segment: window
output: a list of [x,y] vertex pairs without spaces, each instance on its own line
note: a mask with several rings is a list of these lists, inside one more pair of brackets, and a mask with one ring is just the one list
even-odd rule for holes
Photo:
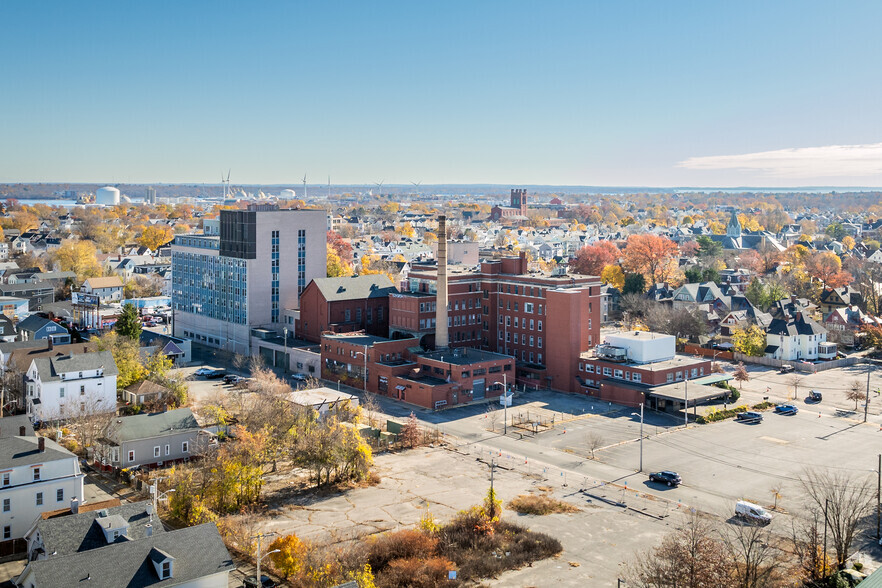
[[59,390],[59,398],[64,398],[65,396],[65,391],[64,387],[61,387]]
[[666,382],[669,383],[673,382],[674,378],[674,377],[673,373],[670,373],[670,372],[666,374]]
[[589,373],[594,373],[594,366],[591,364],[586,364],[585,369],[586,372]]
[[529,338],[529,345],[532,347],[534,344],[534,336],[530,335]]
[[188,441],[184,441],[183,443],[182,441],[182,453],[188,453],[189,451],[189,445]]
[[164,561],[162,564],[162,579],[166,579],[171,577],[171,562],[169,561]]
[[35,498],[36,498],[35,502],[37,507],[38,506],[42,506],[43,504],[43,493],[41,492],[37,492]]
[[2,484],[4,487],[10,485],[10,473],[8,472],[4,472],[2,476]]
[[540,352],[537,357],[537,363],[542,364],[542,355]]
[[130,450],[128,453],[128,461],[131,463],[135,461],[135,454],[134,450]]
[[40,470],[40,468],[34,468],[33,471],[33,481],[40,481],[41,477]]
[[519,327],[519,319],[518,317],[514,317],[514,327],[517,328]]
[[634,372],[632,375],[632,381],[635,382],[641,382],[642,378],[641,374],[640,373]]
[[2,512],[10,512],[11,510],[11,503],[9,498],[3,498]]
[[538,337],[537,343],[537,347],[540,348],[542,348],[542,337]]
[[156,446],[155,445],[153,454],[155,458],[157,458],[161,456],[161,448],[160,446]]
[[4,526],[3,531],[3,539],[6,540],[11,539],[11,526]]
[[623,370],[617,369],[615,369],[614,372],[614,377],[619,378],[623,378]]
[[607,367],[604,367],[603,370],[603,375],[606,376],[611,376],[612,374],[611,368]]
[[86,386],[82,385],[80,387],[80,395],[83,396],[85,395],[85,387]]
[[676,374],[676,380],[679,381],[683,379],[683,375],[681,371],[677,371]]
[[538,322],[538,331],[542,332],[541,331],[543,330],[542,326],[542,322],[540,319]]
[[529,323],[529,327],[532,331],[534,328],[534,319],[530,319]]
[[64,499],[64,490],[60,488],[61,489],[57,489],[56,494],[56,501],[61,503]]
[[170,454],[170,446],[171,445],[167,444],[165,446],[165,456],[169,456]]
[[533,313],[533,303],[525,303],[525,312],[529,313]]

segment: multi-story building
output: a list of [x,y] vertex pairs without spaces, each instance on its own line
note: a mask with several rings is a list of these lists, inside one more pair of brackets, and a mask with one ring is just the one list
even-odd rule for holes
[[83,476],[77,456],[49,439],[29,435],[22,431],[25,435],[0,438],[0,530],[3,542],[22,538],[42,513],[65,507],[72,500],[83,501]]
[[[572,359],[599,342],[600,322],[600,282],[595,276],[557,275],[528,271],[526,255],[516,257],[484,261],[478,271],[460,266],[448,266],[448,322],[450,346],[478,348],[513,356],[517,361],[517,379],[525,384],[569,391],[579,391]],[[434,348],[437,266],[414,265],[409,277],[407,290],[390,296],[390,338],[414,336],[424,348]]]
[[102,351],[36,358],[32,360],[25,376],[27,412],[39,421],[65,420],[76,416],[115,412],[117,399],[116,393],[118,370],[111,351]]
[[525,189],[512,189],[510,195],[510,207],[496,206],[491,208],[490,219],[496,221],[511,219],[527,219],[528,197]]
[[384,273],[358,276],[314,279],[308,284],[301,297],[299,319],[296,325],[296,333],[298,337],[311,342],[318,343],[324,331],[342,332],[350,332],[362,330],[371,335],[386,336],[388,332],[389,308],[389,295],[398,291]]
[[218,235],[184,235],[176,237],[172,247],[172,285],[173,335],[188,338],[213,347],[250,355],[250,333],[252,328],[259,327],[281,331],[283,310],[299,308],[300,295],[311,280],[326,276],[326,212],[322,210],[283,210],[271,205],[252,205],[246,210],[223,210],[220,215]]
[[97,466],[113,469],[130,468],[140,466],[158,467],[189,459],[196,452],[199,436],[202,430],[189,408],[185,407],[160,413],[145,413],[113,419],[104,429],[100,440],[96,443],[94,459]]

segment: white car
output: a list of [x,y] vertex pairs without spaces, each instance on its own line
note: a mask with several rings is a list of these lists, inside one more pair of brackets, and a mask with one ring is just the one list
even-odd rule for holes
[[200,368],[194,372],[194,375],[199,376],[207,376],[213,373],[214,371],[213,369],[207,368]]

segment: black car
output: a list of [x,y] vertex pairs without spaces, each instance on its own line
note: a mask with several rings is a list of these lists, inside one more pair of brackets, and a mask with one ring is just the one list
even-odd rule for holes
[[818,392],[814,390],[811,390],[808,397],[808,400],[814,403],[819,403],[822,401],[823,397],[821,392]]
[[223,382],[226,384],[236,384],[244,378],[241,376],[233,374],[227,374],[223,376]]
[[265,575],[261,575],[261,580],[262,581],[258,582],[256,576],[250,576],[245,579],[243,586],[245,588],[275,588],[278,586],[272,579]]
[[681,478],[676,472],[668,471],[660,471],[660,472],[649,473],[649,481],[659,483],[665,484],[670,487],[681,485]]
[[227,374],[224,370],[216,370],[206,375],[206,379],[218,379],[223,377]]
[[763,418],[762,413],[754,411],[747,411],[745,412],[741,412],[736,414],[736,420],[744,422],[753,423],[757,423],[762,422]]

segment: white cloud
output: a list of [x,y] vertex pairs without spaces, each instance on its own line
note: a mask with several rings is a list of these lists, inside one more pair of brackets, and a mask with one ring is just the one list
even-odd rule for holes
[[817,147],[797,148],[736,155],[693,157],[677,163],[677,167],[699,170],[715,170],[728,169],[752,171],[758,171],[768,175],[795,178],[805,178],[851,176],[869,176],[882,174],[882,143],[861,145],[834,145]]

